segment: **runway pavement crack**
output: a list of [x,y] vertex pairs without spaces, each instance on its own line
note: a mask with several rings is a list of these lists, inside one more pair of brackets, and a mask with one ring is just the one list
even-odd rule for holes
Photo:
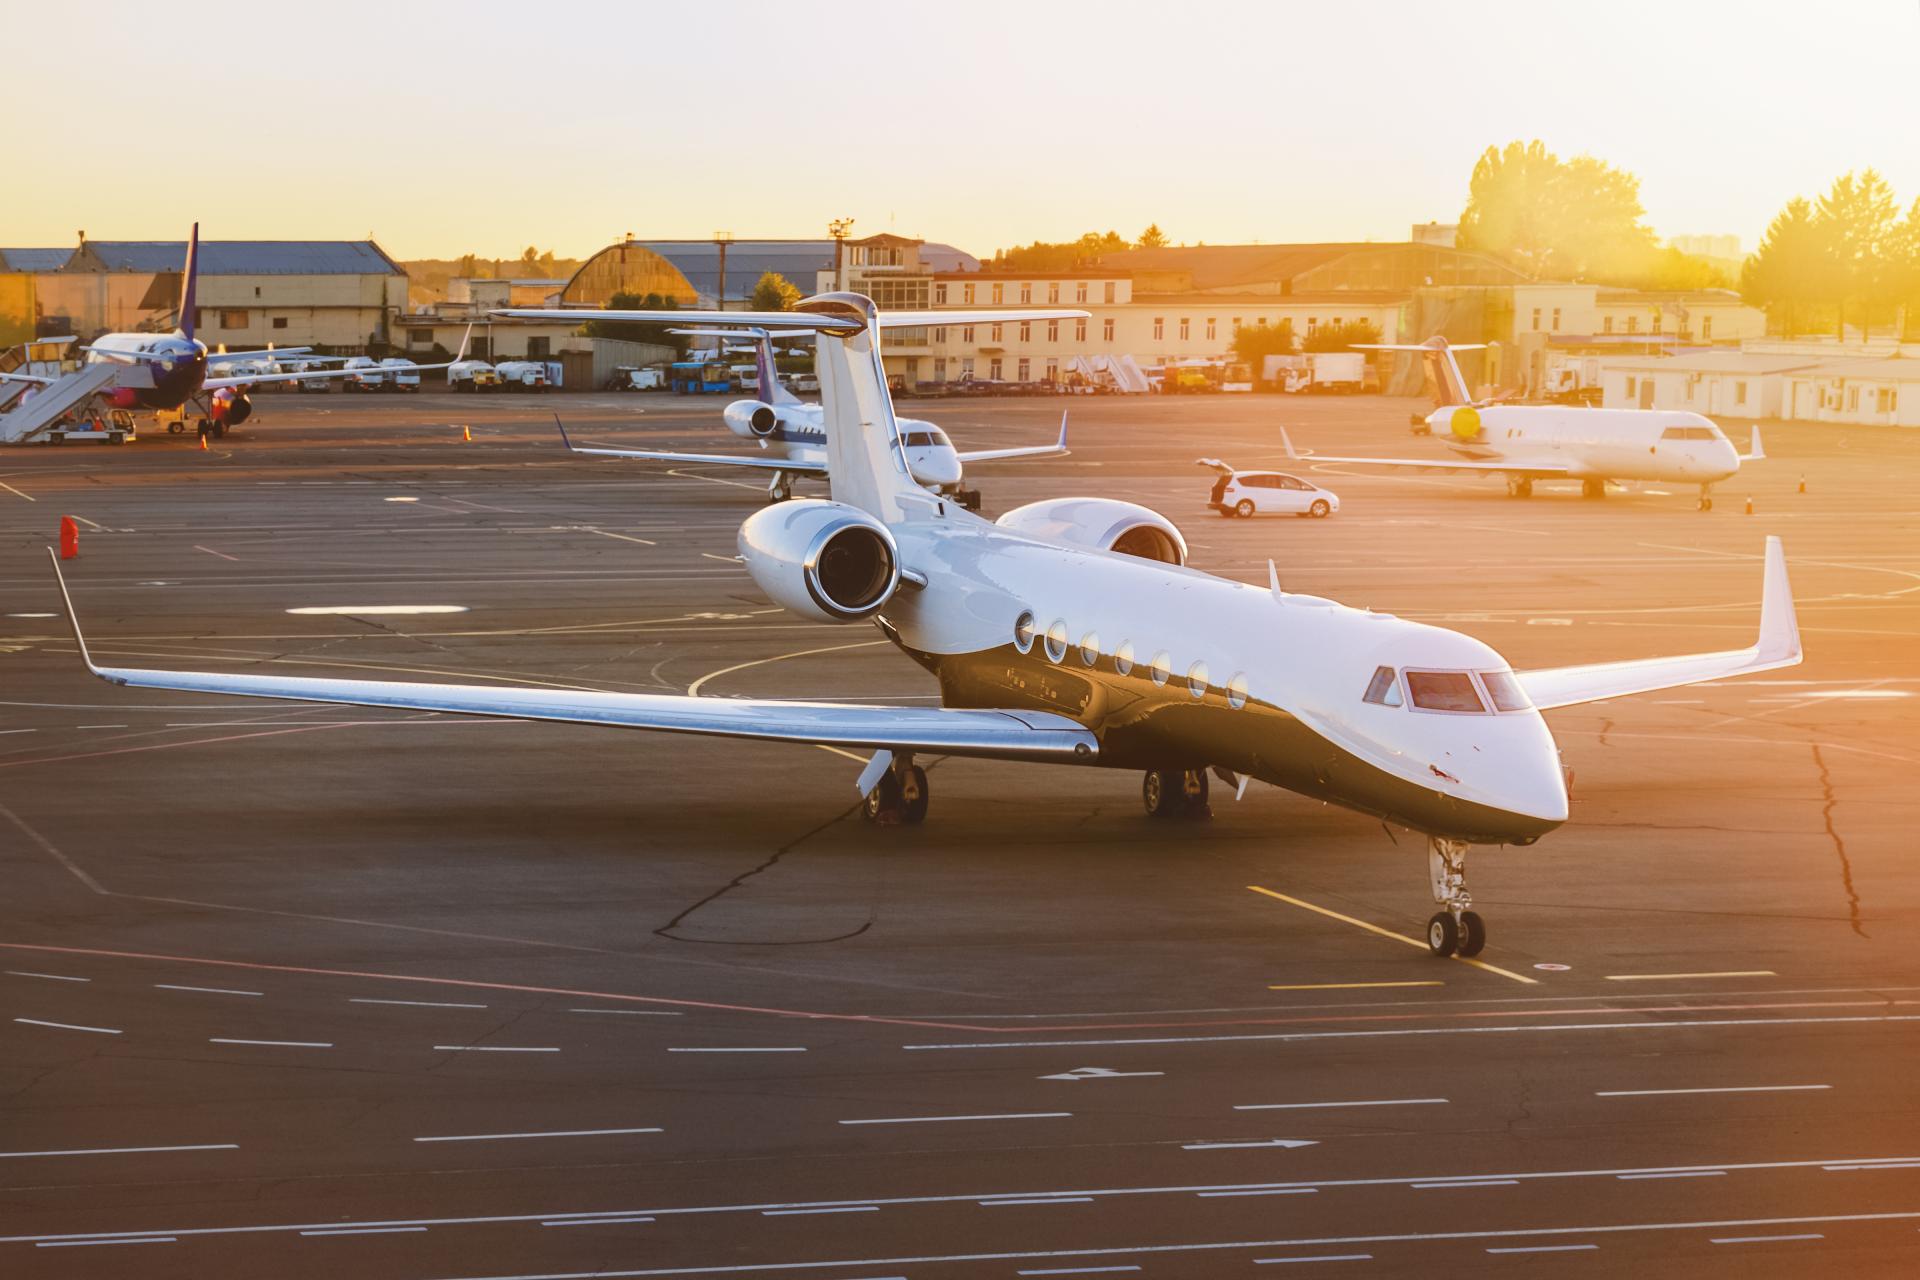
[[1862,939],[1869,938],[1862,924],[1860,899],[1854,883],[1851,865],[1844,841],[1835,827],[1834,816],[1837,800],[1829,769],[1824,760],[1818,744],[1811,747],[1814,762],[1818,770],[1822,793],[1822,817],[1825,831],[1832,843],[1838,860],[1842,886],[1848,900],[1850,925],[1854,933]]
[[762,941],[727,939],[704,939],[679,935],[673,932],[694,915],[779,864],[787,854],[815,836],[850,817],[860,806],[856,804],[821,822],[777,849],[761,863],[735,876],[725,884],[683,909],[665,924],[653,930],[655,935],[672,941],[740,945],[814,945],[848,940],[867,931],[874,922],[871,907],[865,921],[853,930],[829,937]]

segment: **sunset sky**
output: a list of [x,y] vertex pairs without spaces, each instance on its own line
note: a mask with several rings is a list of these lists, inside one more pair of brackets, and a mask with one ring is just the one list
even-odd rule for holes
[[527,243],[580,257],[631,231],[644,237],[820,236],[831,217],[853,216],[856,235],[893,230],[985,253],[1015,242],[1158,222],[1175,241],[1404,239],[1412,222],[1458,218],[1474,159],[1487,144],[1538,137],[1563,156],[1586,151],[1640,175],[1650,222],[1660,234],[1736,233],[1749,250],[1781,204],[1849,169],[1877,166],[1906,204],[1920,193],[1920,0],[1843,0],[1839,3],[1370,4],[895,3],[733,0],[729,4],[89,4],[24,6],[5,24],[9,46],[42,54],[9,58],[10,158],[0,203],[0,245],[70,245],[82,227],[94,238],[179,238],[196,218],[209,238],[376,238],[395,256],[516,255]]

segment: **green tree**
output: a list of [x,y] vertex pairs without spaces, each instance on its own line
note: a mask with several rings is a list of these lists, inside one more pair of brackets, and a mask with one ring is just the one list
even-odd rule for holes
[[1103,233],[1089,231],[1074,241],[1058,242],[1035,241],[1031,244],[996,251],[991,262],[995,270],[1034,272],[1061,272],[1092,264],[1105,254],[1127,250],[1132,246],[1114,230]]
[[1232,349],[1235,359],[1252,366],[1256,377],[1264,377],[1264,357],[1268,355],[1290,355],[1296,352],[1297,346],[1291,320],[1285,318],[1277,325],[1236,325],[1233,336]]
[[1655,290],[1687,291],[1729,288],[1731,283],[1726,272],[1706,258],[1686,253],[1669,244],[1658,251],[1649,261],[1638,283],[1640,287]]
[[1164,232],[1158,227],[1157,223],[1151,223],[1143,230],[1134,246],[1140,249],[1153,249],[1166,247],[1168,240]]
[[1774,218],[1757,249],[1743,264],[1740,286],[1742,297],[1751,305],[1765,309],[1771,325],[1786,337],[1796,336],[1814,307],[1830,294],[1829,277],[1832,254],[1825,227],[1817,220],[1809,201],[1796,196]]
[[1477,161],[1471,179],[1468,205],[1460,217],[1459,247],[1487,251],[1506,259],[1536,278],[1622,283],[1636,281],[1655,254],[1657,243],[1644,221],[1637,177],[1585,154],[1564,162],[1536,140],[1488,148]]
[[751,309],[758,311],[790,311],[802,296],[801,291],[781,274],[766,270],[759,279],[750,296],[749,303]]
[[1920,196],[1916,198],[1890,240],[1890,290],[1895,303],[1896,333],[1903,338],[1920,329]]
[[1334,322],[1318,326],[1306,335],[1303,349],[1308,352],[1342,352],[1357,344],[1380,343],[1381,333],[1379,326],[1368,320]]
[[1857,177],[1850,172],[1835,180],[1829,191],[1816,202],[1813,219],[1823,229],[1828,253],[1828,297],[1837,307],[1836,334],[1844,340],[1848,305],[1853,303],[1863,334],[1877,311],[1891,302],[1893,295],[1898,218],[1898,206],[1890,186],[1870,167]]
[[[669,332],[671,325],[665,323],[599,320],[587,322],[581,330],[588,337],[598,337],[670,347],[678,354],[684,354],[687,348],[687,337]],[[680,309],[677,299],[652,292],[644,296],[628,292],[617,292],[609,299],[608,310],[632,310],[675,311]]]

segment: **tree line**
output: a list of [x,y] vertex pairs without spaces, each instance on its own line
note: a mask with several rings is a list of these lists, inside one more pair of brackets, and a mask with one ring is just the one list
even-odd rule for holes
[[1826,193],[1813,201],[1796,196],[1775,216],[1758,248],[1743,264],[1739,288],[1746,301],[1767,311],[1770,328],[1788,336],[1831,328],[1843,340],[1850,322],[1864,333],[1877,324],[1892,324],[1901,336],[1920,328],[1920,196],[1915,199],[1902,217],[1894,191],[1871,167],[1856,175],[1852,171],[1834,180]]

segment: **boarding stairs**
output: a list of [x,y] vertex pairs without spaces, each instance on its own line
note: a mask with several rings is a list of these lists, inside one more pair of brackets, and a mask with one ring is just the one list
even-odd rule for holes
[[108,362],[87,363],[49,385],[35,387],[23,404],[16,401],[10,411],[0,415],[0,444],[23,443],[44,432],[67,412],[83,405],[95,395],[113,384],[117,375],[127,372],[126,366]]

